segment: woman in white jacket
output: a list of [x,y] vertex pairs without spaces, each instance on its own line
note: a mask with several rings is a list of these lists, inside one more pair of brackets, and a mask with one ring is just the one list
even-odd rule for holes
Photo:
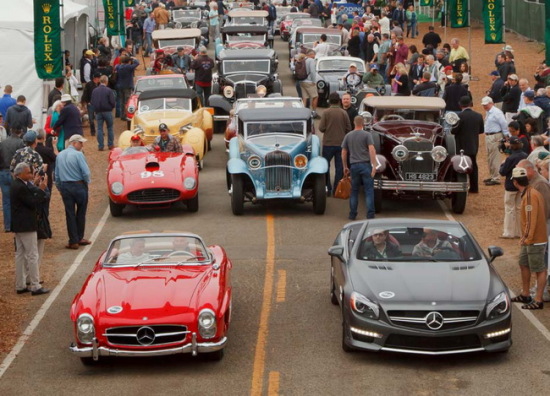
[[67,65],[65,68],[65,73],[66,83],[64,87],[65,92],[71,95],[73,103],[78,103],[79,98],[78,85],[78,79],[74,75],[71,66]]

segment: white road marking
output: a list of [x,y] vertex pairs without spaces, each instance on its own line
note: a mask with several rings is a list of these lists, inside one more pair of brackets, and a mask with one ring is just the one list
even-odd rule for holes
[[[533,313],[528,310],[521,309],[520,307],[516,307],[532,324],[549,342],[550,340],[550,332],[538,319]],[[439,204],[448,220],[457,221],[452,215],[449,211],[445,203],[441,200],[438,200]],[[515,294],[510,290],[511,298],[515,297]]]
[[[68,269],[59,283],[50,294],[31,321],[10,352],[0,365],[0,379],[3,376],[29,339],[56,299],[69,280],[82,262],[83,259],[93,245],[93,244],[84,247],[79,253],[72,265]],[[91,236],[90,240],[95,241],[105,225],[109,214],[109,209],[107,208]]]

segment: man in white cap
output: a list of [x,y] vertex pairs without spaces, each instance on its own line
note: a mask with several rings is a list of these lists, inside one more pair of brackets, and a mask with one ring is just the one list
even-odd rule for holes
[[65,146],[67,146],[68,141],[74,134],[83,135],[82,123],[79,109],[72,103],[72,97],[68,94],[63,94],[61,100],[64,105],[61,111],[58,119],[52,128],[58,132],[62,126],[64,130]]
[[499,149],[498,149],[500,140],[504,137],[504,134],[508,135],[508,124],[502,111],[495,106],[493,100],[488,95],[482,98],[481,103],[486,113],[484,128],[485,139],[489,169],[489,173],[490,177],[484,180],[485,185],[500,185],[500,177],[499,172],[501,160]]
[[90,171],[85,157],[82,151],[83,145],[87,140],[78,134],[73,134],[68,141],[68,148],[60,153],[57,157],[55,171],[55,183],[61,194],[65,208],[66,224],[69,237],[68,245],[64,246],[68,249],[78,249],[80,245],[88,245],[92,243],[84,237],[87,207],[88,203],[88,185],[91,181],[90,176]]

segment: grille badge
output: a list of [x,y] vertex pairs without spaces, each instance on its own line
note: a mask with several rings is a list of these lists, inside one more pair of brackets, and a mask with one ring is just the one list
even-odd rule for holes
[[141,345],[147,346],[152,345],[155,339],[155,334],[154,330],[150,327],[145,326],[140,328],[137,332],[136,336],[138,341]]

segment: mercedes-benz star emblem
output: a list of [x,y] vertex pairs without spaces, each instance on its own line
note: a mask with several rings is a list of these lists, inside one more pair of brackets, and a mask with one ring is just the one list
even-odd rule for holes
[[427,327],[431,329],[432,330],[436,330],[440,329],[443,325],[444,323],[444,319],[442,315],[438,312],[431,312],[426,316],[425,320]]
[[145,326],[140,328],[137,332],[136,336],[139,343],[144,346],[147,346],[152,345],[155,339],[155,333],[153,329],[149,327]]

